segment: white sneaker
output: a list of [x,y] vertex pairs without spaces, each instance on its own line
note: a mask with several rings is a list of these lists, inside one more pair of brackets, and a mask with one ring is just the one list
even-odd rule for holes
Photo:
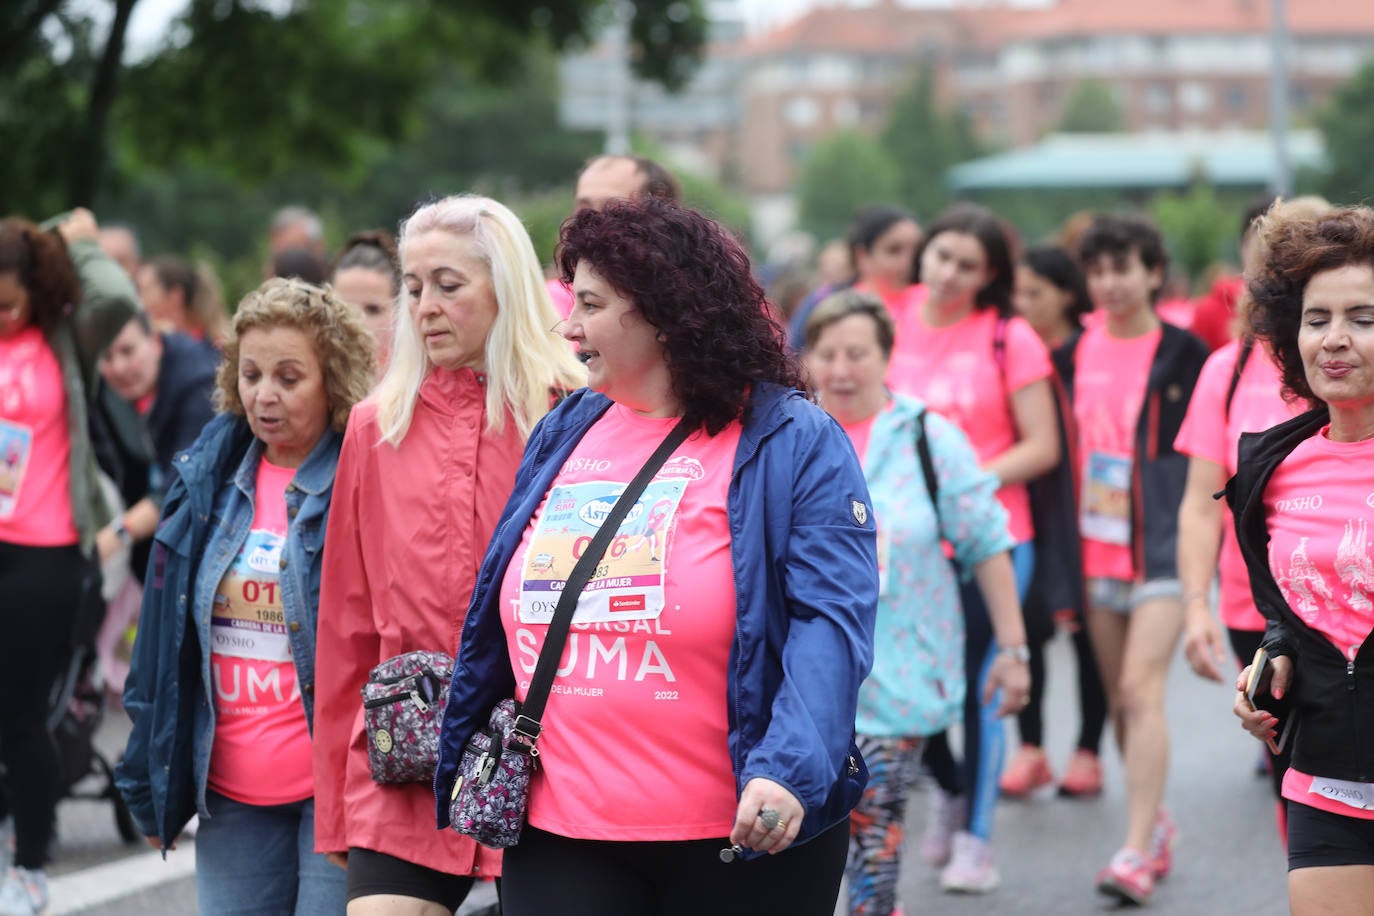
[[949,892],[974,893],[986,893],[996,888],[1000,883],[1000,876],[994,864],[990,844],[968,832],[960,831],[954,836],[952,854],[949,864],[942,871],[940,881],[942,890]]
[[0,887],[0,916],[38,916],[47,912],[49,901],[48,883],[44,872],[40,869],[32,870],[15,867],[7,868],[4,884]]
[[964,824],[965,815],[964,798],[948,794],[932,783],[925,827],[918,854],[929,864],[939,867],[946,865],[951,859],[953,837]]

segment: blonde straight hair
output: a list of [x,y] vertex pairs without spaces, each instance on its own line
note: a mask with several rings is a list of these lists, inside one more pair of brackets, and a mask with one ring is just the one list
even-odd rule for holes
[[[558,321],[531,241],[521,221],[507,207],[491,199],[474,195],[457,195],[421,206],[400,226],[398,243],[403,271],[408,239],[436,230],[471,238],[489,269],[497,304],[497,316],[485,343],[487,431],[501,432],[508,408],[523,438],[528,436],[536,422],[549,411],[553,389],[573,390],[585,384],[587,373],[566,342],[552,330]],[[395,335],[390,363],[377,388],[378,420],[383,440],[399,446],[409,428],[420,389],[432,366],[409,307],[406,289],[402,289],[395,319]]]

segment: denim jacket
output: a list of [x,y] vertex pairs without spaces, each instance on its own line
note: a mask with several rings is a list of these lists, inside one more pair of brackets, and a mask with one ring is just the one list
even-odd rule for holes
[[[205,796],[215,724],[210,654],[210,616],[216,588],[246,540],[253,520],[256,473],[264,449],[242,418],[222,414],[209,423],[195,445],[176,457],[149,566],[140,621],[123,702],[134,724],[123,759],[116,772],[116,783],[142,833],[160,837],[165,851],[194,813],[207,818]],[[288,531],[281,562],[282,602],[307,724],[313,721],[315,642],[323,540],[342,436],[328,429],[296,472],[286,491]]]
[[[738,792],[754,777],[766,777],[786,787],[802,804],[805,812],[797,842],[802,843],[849,816],[866,783],[867,773],[852,740],[858,690],[872,663],[878,579],[873,511],[863,473],[846,435],[824,411],[774,384],[756,387],[744,420],[726,500],[738,610],[727,681],[728,745]],[[496,702],[512,695],[515,688],[500,615],[500,584],[529,522],[569,454],[612,401],[585,389],[571,395],[533,430],[516,477],[515,488],[481,566],[464,627],[441,734],[435,786],[438,826],[448,826],[448,803],[462,749]]]

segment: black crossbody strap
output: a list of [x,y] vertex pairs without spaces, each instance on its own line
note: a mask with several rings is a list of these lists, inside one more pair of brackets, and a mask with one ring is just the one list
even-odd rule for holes
[[925,409],[921,409],[918,413],[915,420],[916,434],[916,448],[929,498],[935,513],[937,524],[937,533],[940,529],[939,484],[928,440],[927,426],[925,421],[926,413]]
[[513,730],[519,737],[533,747],[542,729],[541,720],[580,596],[627,514],[664,462],[687,438],[695,426],[684,420],[678,423],[650,457],[619,497],[569,576],[560,595],[528,690]]

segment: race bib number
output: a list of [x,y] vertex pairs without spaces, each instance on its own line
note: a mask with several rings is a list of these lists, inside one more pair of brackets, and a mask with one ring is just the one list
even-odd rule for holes
[[284,541],[280,536],[265,531],[252,531],[239,555],[222,580],[215,596],[211,619],[211,647],[213,652],[226,657],[278,662],[290,661],[292,657],[280,590],[280,559]]
[[1087,471],[1084,478],[1082,506],[1080,516],[1080,529],[1083,537],[1112,545],[1129,546],[1131,542],[1131,487],[1132,461],[1130,457],[1092,451],[1088,456]]
[[[664,607],[664,576],[672,529],[688,480],[672,479],[652,481],[628,513],[580,597],[573,621],[577,623],[657,619]],[[532,536],[522,572],[518,613],[521,624],[548,624],[570,573],[626,486],[618,482],[589,482],[553,488]]]
[[0,419],[0,518],[8,518],[13,515],[32,450],[33,434],[29,427]]

